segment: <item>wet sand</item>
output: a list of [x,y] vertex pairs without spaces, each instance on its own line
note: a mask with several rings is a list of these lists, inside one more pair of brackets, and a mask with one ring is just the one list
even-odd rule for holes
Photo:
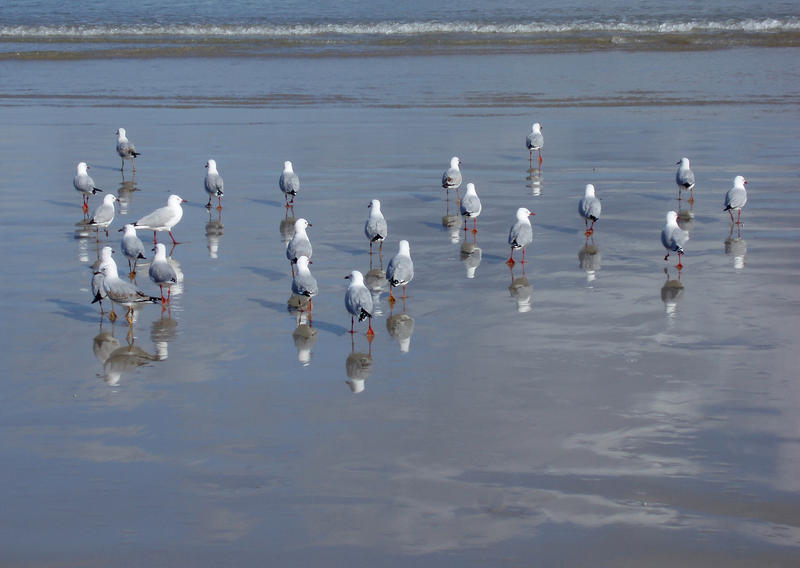
[[[159,565],[167,555],[185,564],[253,563],[268,556],[281,565],[409,564],[561,564],[729,566],[792,565],[800,543],[796,372],[798,361],[797,101],[784,78],[769,101],[752,82],[738,98],[725,82],[698,85],[681,104],[644,94],[642,104],[625,104],[627,84],[606,107],[610,85],[571,85],[566,70],[544,98],[574,102],[535,108],[535,96],[516,101],[502,90],[495,60],[454,57],[457,70],[473,70],[447,96],[435,90],[432,60],[409,61],[394,88],[368,85],[371,71],[382,78],[380,59],[330,63],[351,73],[353,99],[377,104],[341,101],[348,75],[329,86],[298,78],[281,103],[236,104],[257,85],[200,88],[181,66],[200,68],[208,62],[157,61],[153,73],[175,72],[174,84],[145,77],[142,91],[164,91],[164,101],[114,109],[100,96],[65,97],[85,87],[50,85],[30,67],[21,67],[20,83],[48,96],[0,105],[6,168],[3,190],[5,380],[1,391],[3,483],[6,488],[0,543],[9,564],[104,565],[112,558]],[[89,301],[90,266],[97,254],[96,238],[75,238],[81,200],[70,184],[76,162],[89,161],[97,185],[124,197],[113,230],[163,204],[170,192],[188,199],[173,255],[186,278],[169,311],[151,304],[138,310],[131,337],[125,320],[110,324]],[[382,290],[371,347],[363,333],[350,337],[343,298],[348,271],[371,269],[363,227],[371,198],[379,198],[390,228],[383,255],[384,268],[401,238],[409,239],[417,273],[405,302],[390,308]],[[293,215],[312,221],[313,271],[320,284],[310,328],[286,309],[292,283],[281,234],[286,213],[276,182],[284,160],[291,159],[303,185]],[[674,162],[687,154],[697,177],[691,234],[679,279],[673,258],[665,264],[659,234],[666,211],[678,207]],[[476,237],[443,226],[443,217],[458,212],[438,183],[451,155],[460,155],[465,182],[474,181],[484,205]],[[519,205],[534,210],[534,237],[525,266],[506,267],[508,229]],[[740,233],[733,230],[721,202],[736,173],[747,176],[749,196]],[[594,183],[604,211],[588,248],[576,207],[586,183]],[[206,212],[202,165],[213,156],[226,182],[222,213]],[[113,132],[123,125],[140,151],[135,178],[120,175]],[[641,73],[620,81],[647,84],[646,54],[601,56],[598,64]],[[543,123],[546,143],[541,171],[530,168],[524,139],[533,120]],[[770,51],[710,53],[708,67],[754,62]],[[98,62],[89,71],[110,78],[148,68],[136,61],[119,70]],[[186,92],[214,99],[228,88],[234,101],[178,104]],[[525,77],[508,89],[513,93],[534,92],[535,77]],[[254,62],[233,61],[237,74],[259,76]],[[158,292],[141,267],[136,282],[149,293]],[[769,77],[779,63],[746,69]],[[677,74],[679,53],[663,57]],[[118,232],[110,237],[122,269]],[[117,96],[119,87],[102,87],[99,95]]]

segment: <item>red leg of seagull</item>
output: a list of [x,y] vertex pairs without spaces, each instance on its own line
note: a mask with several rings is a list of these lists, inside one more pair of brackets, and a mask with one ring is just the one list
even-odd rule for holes
[[734,221],[733,217],[732,212],[732,210],[731,209],[728,209],[731,220],[732,225]]
[[523,247],[522,250],[522,259],[521,261],[523,265],[526,263],[525,256],[525,247]]
[[217,209],[220,210],[222,210],[221,201],[221,196],[218,196],[218,205]]
[[473,231],[472,231],[474,234],[477,233],[477,218],[474,218],[473,221]]
[[177,241],[176,241],[170,229],[168,232],[173,242],[173,244],[181,244]]
[[737,225],[741,225],[740,216],[741,218],[741,209],[739,209],[737,213]]
[[538,153],[538,162],[541,167],[541,165],[543,160],[542,159],[541,150],[539,150]]
[[351,316],[351,329],[350,331],[351,335],[355,333],[354,330],[354,316]]
[[152,231],[154,232],[154,244],[157,244],[157,233],[156,231]]
[[676,266],[677,269],[680,270],[684,267],[683,266],[681,262],[681,258],[682,254],[681,252],[678,252],[678,263]]
[[166,303],[166,301],[163,294],[163,286],[161,285],[159,285],[160,290],[161,300],[162,305]]
[[512,266],[516,263],[515,262],[513,258],[513,252],[514,250],[512,246],[510,256],[508,260],[506,262],[507,265]]
[[368,319],[369,324],[368,326],[368,330],[366,334],[368,338],[374,337],[375,334],[372,328],[371,323],[371,316],[369,316]]

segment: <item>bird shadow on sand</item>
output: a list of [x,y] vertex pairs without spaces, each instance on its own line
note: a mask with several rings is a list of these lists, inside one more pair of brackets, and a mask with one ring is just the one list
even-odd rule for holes
[[577,229],[574,227],[569,227],[538,223],[534,226],[548,231],[560,232],[559,233],[572,235],[577,233]]
[[[343,326],[322,321],[313,320],[312,326],[316,329],[330,333],[339,336],[344,335],[348,333],[348,329]],[[267,309],[282,313],[287,312],[288,308],[286,303],[276,302],[265,300],[258,298],[249,298],[249,301],[256,303]]]
[[442,197],[438,195],[434,195],[419,193],[410,193],[408,195],[420,201],[425,202],[430,202],[439,201]]
[[258,199],[254,198],[250,198],[246,200],[248,201],[273,207],[285,209],[285,202],[283,202],[276,200]]
[[54,313],[67,318],[78,321],[92,323],[96,323],[97,319],[101,314],[86,305],[54,298],[50,298],[46,300],[58,308]]

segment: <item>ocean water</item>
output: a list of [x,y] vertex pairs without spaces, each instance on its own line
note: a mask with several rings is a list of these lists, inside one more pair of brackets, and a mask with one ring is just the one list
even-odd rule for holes
[[[53,2],[11,2],[0,10],[0,130],[3,345],[4,378],[0,383],[1,564],[50,566],[163,565],[344,565],[795,566],[800,552],[798,292],[799,17],[792,2],[568,3],[545,9],[515,1],[497,9],[480,2],[438,3],[99,3],[66,7]],[[184,277],[168,308],[149,304],[112,323],[91,300],[88,283],[100,245],[110,244],[124,273],[117,229],[162,205],[171,192],[188,199],[171,254]],[[368,342],[363,323],[352,337],[343,303],[346,273],[384,268],[402,238],[409,239],[417,273],[405,301],[390,307],[386,285],[376,278],[375,339]],[[284,254],[288,224],[299,216],[311,221],[312,271],[321,285],[311,315],[290,310],[291,271]],[[88,161],[95,183],[121,200],[108,239],[87,229],[72,179],[77,161]],[[484,203],[476,235],[462,230],[455,197],[440,189],[441,174],[454,154]],[[519,206],[533,209],[534,238],[524,265],[506,266],[508,229]],[[682,211],[690,236],[681,272],[665,256],[658,236],[669,209]],[[380,198],[390,228],[381,256],[371,255],[362,230],[372,198]],[[206,211],[202,180],[208,158],[215,158],[226,183],[222,211]],[[749,199],[738,228],[722,210],[723,195],[738,173],[748,178]],[[604,211],[590,239],[576,210],[586,182],[595,184]],[[287,210],[276,183],[284,160],[292,160],[303,185],[293,210]],[[674,186],[675,161],[689,155],[698,180],[692,204]],[[142,155],[120,173],[114,131],[123,126]],[[524,140],[534,120],[544,125],[543,163],[530,162]],[[144,291],[158,294],[143,265],[134,280]]]

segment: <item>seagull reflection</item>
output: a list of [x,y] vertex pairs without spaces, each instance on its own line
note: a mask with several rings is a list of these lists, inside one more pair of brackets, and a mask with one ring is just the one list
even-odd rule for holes
[[312,327],[310,319],[305,313],[299,312],[297,319],[297,326],[292,334],[295,347],[297,350],[298,362],[303,366],[309,366],[312,353],[312,349],[317,340],[318,330]]
[[404,308],[403,313],[396,315],[392,314],[387,318],[386,325],[389,335],[398,342],[401,352],[405,353],[409,352],[411,337],[413,333],[415,320],[406,313]]
[[669,272],[668,268],[664,268],[664,272],[666,276],[666,280],[661,289],[661,299],[665,307],[665,314],[668,319],[673,319],[676,314],[676,308],[677,304],[681,299],[684,293],[684,287],[680,280],[681,275],[681,271],[677,269],[677,279],[670,280]]
[[532,310],[532,286],[527,278],[525,274],[525,266],[523,263],[521,276],[517,278],[514,277],[514,267],[510,266],[511,278],[511,283],[509,286],[509,291],[512,298],[516,301],[518,312],[523,313],[528,312]]
[[103,329],[103,318],[100,319],[100,328],[98,333],[93,339],[93,352],[100,364],[104,364],[115,350],[120,347],[120,342],[113,336],[113,327],[111,332]]
[[[442,225],[448,232],[450,242],[454,244],[460,242],[460,225],[461,227],[460,217],[458,213],[459,209],[459,202],[458,190],[456,190],[456,202],[454,206],[451,202],[449,191],[446,192],[445,205],[445,214],[442,218]],[[451,211],[451,206],[454,209]]]
[[596,273],[600,270],[602,257],[599,249],[594,242],[593,234],[591,237],[587,237],[584,246],[578,251],[579,266],[586,274],[587,284],[591,284],[596,278]]
[[224,226],[222,220],[222,209],[217,210],[217,216],[214,220],[214,212],[210,208],[209,213],[209,219],[205,226],[205,234],[207,241],[207,246],[210,259],[218,259],[220,242],[224,232]]
[[178,322],[171,317],[171,308],[163,307],[160,319],[155,320],[151,327],[150,336],[156,348],[155,358],[158,360],[164,360],[168,358],[168,343],[177,337],[177,328]]
[[691,232],[694,227],[695,215],[693,210],[694,200],[689,200],[689,209],[681,209],[682,204],[680,198],[678,201],[678,213],[677,222],[679,227],[685,231]]
[[530,167],[527,171],[528,174],[526,178],[527,186],[530,190],[533,196],[538,196],[542,194],[542,171],[541,167],[537,168]]
[[[732,222],[730,229],[730,233],[728,237],[724,242],[724,246],[725,254],[733,258],[735,269],[739,270],[743,268],[745,264],[745,258],[747,251],[747,242],[741,236],[741,225],[737,225]],[[733,237],[734,227],[737,227],[737,234],[735,238]]]
[[480,264],[482,259],[482,251],[477,242],[477,236],[474,234],[472,243],[465,239],[460,248],[460,258],[466,270],[466,277],[469,279],[473,279],[477,268]]
[[383,315],[380,302],[380,295],[388,289],[389,285],[385,271],[379,268],[371,268],[366,274],[364,279],[366,287],[369,289],[373,302],[373,316],[379,316]]
[[294,207],[293,205],[286,208],[286,213],[284,219],[280,221],[279,229],[281,236],[281,240],[284,246],[287,245],[294,235],[296,219],[294,215]]
[[373,365],[373,361],[371,351],[372,339],[368,337],[369,353],[355,352],[355,342],[354,335],[351,334],[351,351],[346,360],[346,373],[349,378],[346,382],[349,386],[352,393],[359,393],[364,391],[366,379],[370,376]]
[[[126,344],[119,347],[110,352],[103,362],[103,378],[106,383],[111,386],[117,386],[123,374],[148,363],[158,359],[156,356],[148,353],[142,349],[134,345],[133,325],[131,322],[127,336]],[[103,345],[101,353],[105,356],[105,350],[110,348],[114,340],[112,335],[112,339],[104,338],[103,341],[110,341],[109,345]],[[96,336],[94,341],[95,345],[99,337]]]
[[123,175],[123,179],[119,185],[117,193],[117,197],[119,206],[119,215],[127,215],[130,204],[133,198],[134,192],[139,191],[135,186],[135,183],[133,179],[126,181]]

